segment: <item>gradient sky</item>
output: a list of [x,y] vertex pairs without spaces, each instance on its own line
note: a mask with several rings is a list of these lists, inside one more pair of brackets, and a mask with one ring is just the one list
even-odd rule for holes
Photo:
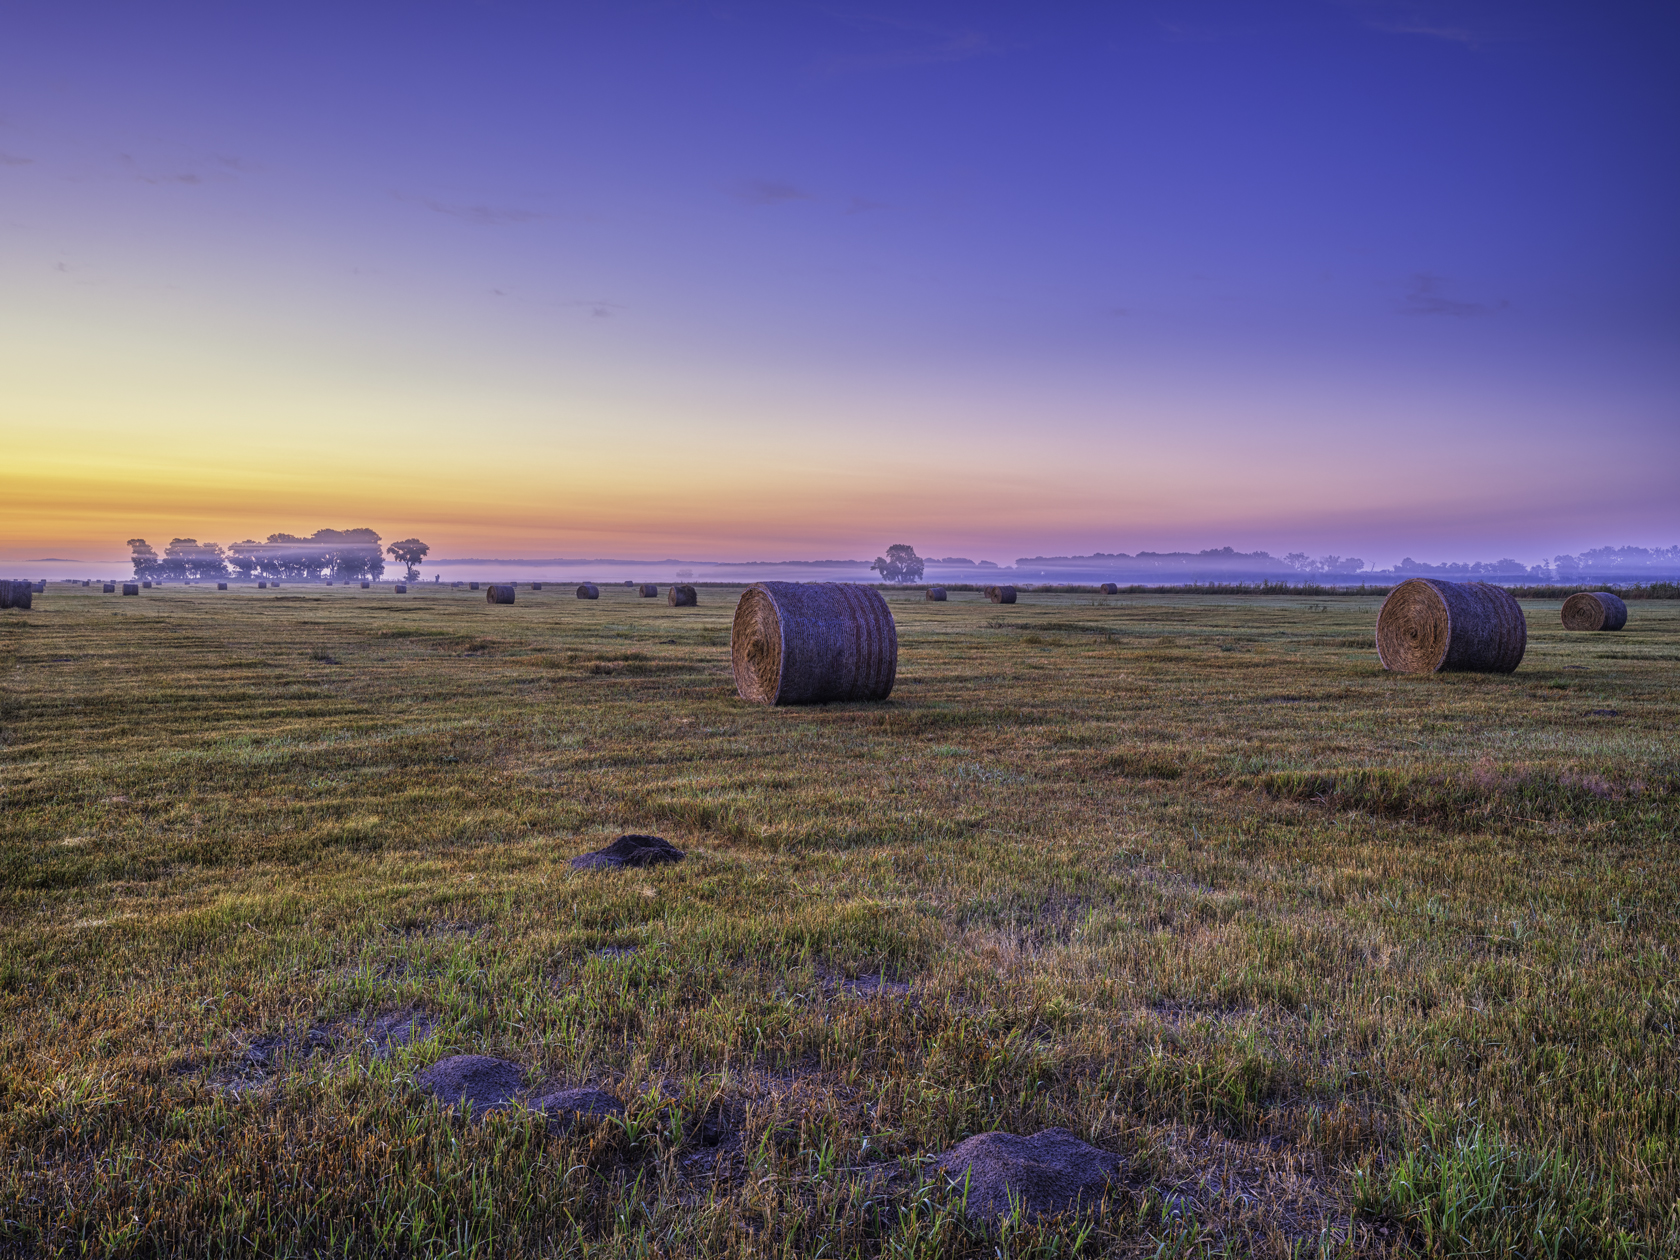
[[878,555],[890,541],[977,558],[1219,546],[1435,560],[1545,556],[1604,544],[1680,542],[1680,12],[1673,5],[1355,3],[778,4],[93,4],[11,2],[0,13],[0,560],[122,557],[127,536],[234,538],[369,524],[390,539],[419,533],[438,555],[813,558]]

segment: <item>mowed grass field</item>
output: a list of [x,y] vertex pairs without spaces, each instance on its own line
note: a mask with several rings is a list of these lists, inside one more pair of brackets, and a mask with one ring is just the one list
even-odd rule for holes
[[[0,1254],[397,1256],[1670,1255],[1680,1252],[1679,605],[1636,602],[1622,634],[1566,634],[1555,603],[1529,602],[1529,653],[1515,676],[1385,676],[1371,647],[1378,598],[1023,595],[1017,606],[889,592],[901,639],[898,685],[888,703],[768,710],[736,699],[727,658],[735,589],[701,588],[699,608],[674,609],[611,586],[593,603],[553,586],[500,608],[465,590],[160,588],[133,599],[50,585],[30,612],[0,614]],[[968,1134],[1055,1126],[1125,1156],[1126,1176],[1094,1216],[978,1227],[925,1164]],[[517,1061],[534,1088],[596,1085],[622,1100],[625,1117],[563,1126],[521,1109],[468,1118],[415,1088],[417,1071],[464,1051]],[[678,866],[578,875],[567,862],[625,832],[656,832],[689,854]]]

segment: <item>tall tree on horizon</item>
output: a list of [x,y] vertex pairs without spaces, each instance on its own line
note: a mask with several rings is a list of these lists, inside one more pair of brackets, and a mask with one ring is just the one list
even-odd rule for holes
[[393,543],[385,549],[397,562],[404,564],[406,568],[406,580],[410,582],[418,581],[418,566],[429,551],[429,545],[416,538],[410,538]]

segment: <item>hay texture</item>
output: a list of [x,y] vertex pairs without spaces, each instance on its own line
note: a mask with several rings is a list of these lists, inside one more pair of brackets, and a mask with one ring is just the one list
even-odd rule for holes
[[896,674],[897,652],[896,627],[885,599],[872,588],[856,584],[764,582],[748,587],[738,603],[733,622],[731,646],[734,678],[739,695],[749,701],[773,705],[884,700],[891,692]]
[[583,583],[578,586],[576,590],[576,597],[579,599],[585,599],[594,600],[599,598],[599,591],[596,585],[589,583]]
[[639,589],[640,596],[644,598],[657,598],[659,591],[657,584],[642,584]]
[[1377,650],[1383,667],[1393,672],[1428,673],[1442,671],[1513,672],[1521,662],[1526,646],[1526,621],[1516,598],[1500,587],[1478,582],[1462,583],[1416,578],[1404,581],[1389,594],[1380,611],[1376,631]]
[[122,589],[123,596],[138,596],[140,592],[140,585],[133,583],[124,583]]
[[1007,585],[1003,586],[987,586],[984,592],[988,600],[994,603],[1005,604],[1015,604],[1017,599],[1017,592],[1013,586]]
[[927,601],[934,602],[947,602],[947,593],[943,587],[931,586],[926,589],[925,597]]
[[13,609],[26,610],[31,608],[35,588],[32,583],[25,581],[0,581],[0,609]]
[[114,593],[116,589],[115,584],[111,583],[104,583],[102,586],[102,593]]
[[1627,618],[1626,604],[1617,596],[1608,592],[1581,592],[1570,596],[1563,604],[1561,613],[1563,626],[1568,630],[1591,631],[1615,631],[1624,628]]
[[486,589],[486,603],[511,605],[515,603],[515,587],[510,584],[491,584]]
[[668,604],[673,607],[688,607],[697,606],[697,591],[692,585],[680,585],[672,585],[668,590]]

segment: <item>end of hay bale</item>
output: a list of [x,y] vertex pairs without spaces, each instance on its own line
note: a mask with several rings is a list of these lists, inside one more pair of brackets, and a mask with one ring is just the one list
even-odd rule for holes
[[1385,670],[1406,673],[1457,671],[1510,673],[1520,664],[1526,648],[1526,620],[1516,599],[1501,587],[1479,582],[1460,583],[1414,577],[1398,584],[1385,600],[1377,621],[1376,642],[1379,658]]
[[926,589],[925,597],[927,601],[936,602],[947,602],[947,594],[945,588],[937,586],[931,586]]
[[511,584],[492,584],[486,588],[486,599],[489,604],[506,604],[510,605],[515,603],[515,587]]
[[1013,604],[1017,602],[1017,594],[1015,586],[1004,585],[1000,586],[987,586],[984,592],[988,600],[994,603],[1005,604]]
[[576,598],[594,600],[599,598],[599,589],[594,583],[582,583],[576,589]]
[[659,591],[657,584],[642,584],[639,589],[640,596],[644,598],[657,598]]
[[1100,589],[1101,593],[1108,595],[1113,595],[1118,593],[1118,586],[1114,583],[1110,582],[1101,584]]
[[1565,599],[1561,612],[1562,623],[1566,629],[1577,631],[1615,631],[1624,628],[1627,618],[1626,604],[1611,592],[1578,592]]
[[773,705],[884,700],[891,692],[896,674],[897,649],[896,628],[886,600],[874,589],[858,584],[762,582],[747,588],[736,608],[731,637],[732,666],[738,693],[748,701]]
[[670,587],[668,591],[668,604],[673,607],[680,607],[697,606],[697,591],[692,585],[676,584]]

